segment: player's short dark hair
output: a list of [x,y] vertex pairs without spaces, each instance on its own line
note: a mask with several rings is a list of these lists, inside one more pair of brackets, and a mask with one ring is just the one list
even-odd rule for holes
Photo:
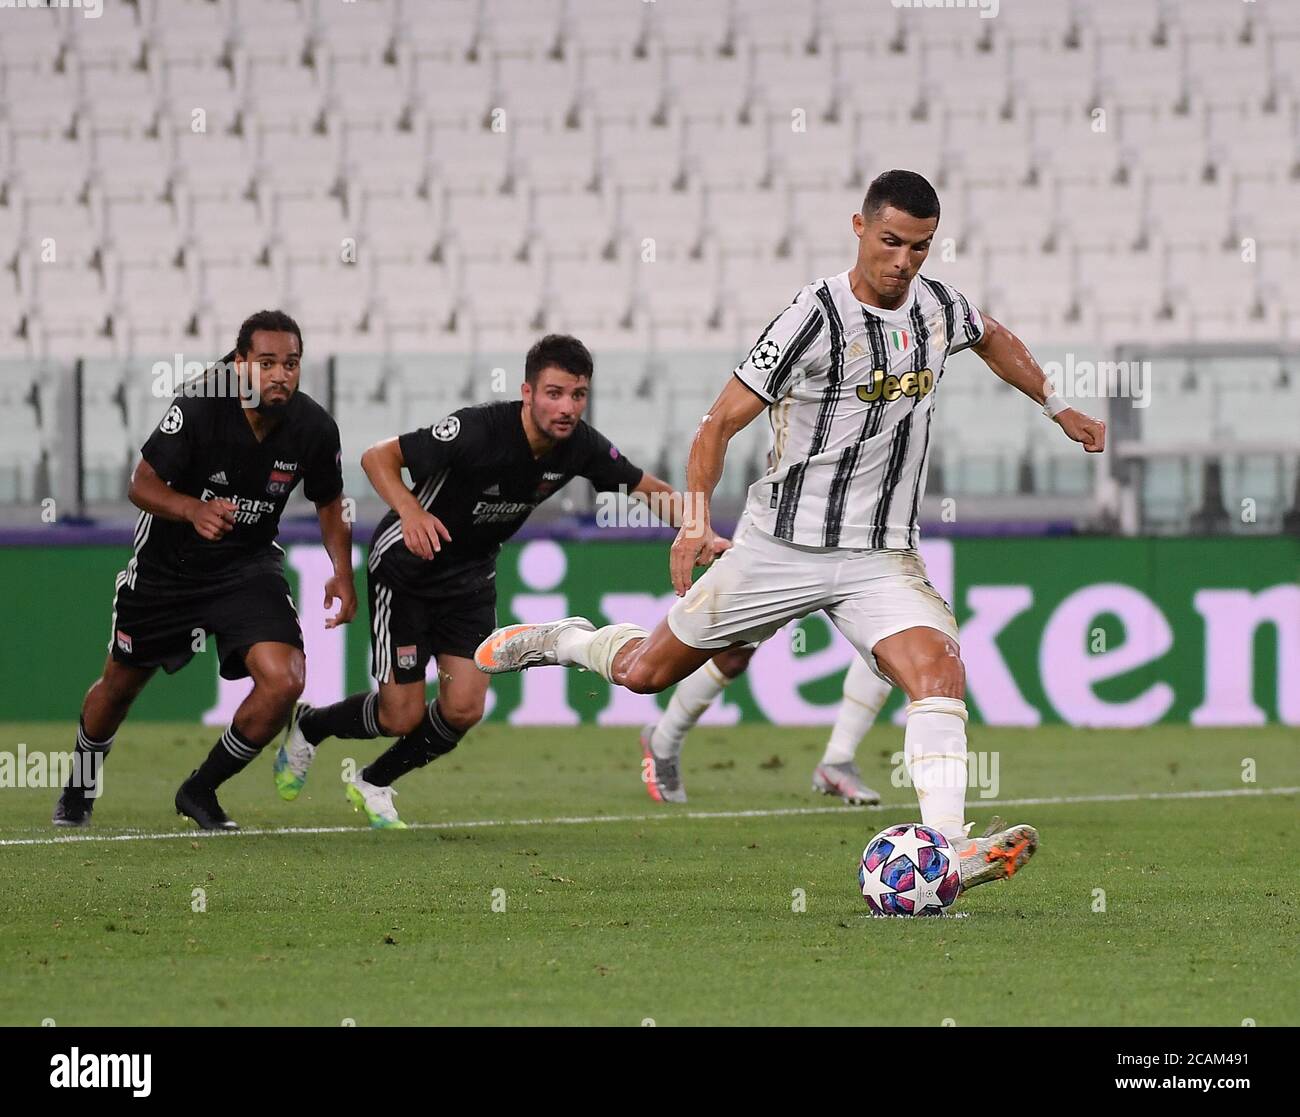
[[591,379],[593,372],[593,359],[585,344],[574,336],[559,334],[548,334],[536,342],[527,353],[525,364],[525,381],[531,385],[535,384],[541,371],[548,367],[557,367],[575,376]]
[[862,207],[863,217],[871,217],[885,205],[889,205],[919,219],[939,218],[940,204],[937,193],[928,180],[918,173],[906,170],[894,169],[882,173],[871,182]]
[[286,332],[291,333],[297,338],[300,356],[303,350],[303,343],[301,331],[295,320],[283,311],[275,310],[261,310],[248,317],[241,325],[237,336],[236,353],[241,357],[247,357],[251,350],[253,334],[258,331]]

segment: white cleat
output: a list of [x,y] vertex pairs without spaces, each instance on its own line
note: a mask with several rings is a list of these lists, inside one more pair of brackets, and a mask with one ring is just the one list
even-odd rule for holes
[[345,794],[356,810],[364,810],[372,828],[407,829],[407,825],[400,819],[393,804],[392,800],[397,791],[390,786],[382,786],[370,784],[358,775],[346,785]]
[[556,639],[561,632],[575,628],[591,632],[596,631],[594,624],[582,617],[572,617],[543,624],[519,624],[496,629],[478,646],[474,658],[477,667],[486,673],[495,674],[521,671],[532,667],[558,665]]
[[653,800],[660,802],[685,803],[687,798],[680,776],[679,758],[659,758],[653,751],[651,744],[654,725],[641,729],[640,740],[643,755],[642,778],[648,793]]
[[304,784],[317,747],[307,741],[299,727],[300,716],[311,707],[299,702],[295,707],[288,725],[284,742],[277,751],[273,763],[274,780],[278,793],[283,800],[290,801],[296,799]]
[[834,764],[820,763],[814,771],[812,784],[813,790],[826,795],[838,796],[850,805],[875,805],[881,802],[880,794],[866,785],[857,766],[854,762]]
[[959,866],[962,893],[979,885],[1011,877],[1033,856],[1039,844],[1038,833],[1032,826],[1022,825],[1007,827],[1001,818],[995,816],[981,838],[952,843],[960,859]]

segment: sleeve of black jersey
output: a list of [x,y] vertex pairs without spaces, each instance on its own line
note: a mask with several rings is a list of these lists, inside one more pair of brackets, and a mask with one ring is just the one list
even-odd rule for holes
[[181,482],[194,459],[194,452],[199,440],[203,415],[200,406],[205,401],[200,397],[177,397],[141,449],[141,456],[165,482],[174,485]]
[[327,414],[322,416],[323,429],[315,447],[315,451],[307,466],[304,476],[304,493],[309,500],[318,505],[324,505],[332,502],[343,492],[343,481],[341,463],[341,442],[337,423]]
[[590,480],[597,491],[617,491],[622,488],[630,491],[638,485],[645,472],[632,463],[603,435],[592,427],[586,427],[590,448],[580,472],[582,476]]
[[398,436],[404,464],[414,482],[418,483],[431,476],[462,461],[474,445],[483,441],[482,417],[470,407],[451,414],[428,427],[418,429]]

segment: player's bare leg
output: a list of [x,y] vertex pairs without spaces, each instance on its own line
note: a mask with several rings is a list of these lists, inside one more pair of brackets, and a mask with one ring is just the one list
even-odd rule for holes
[[583,618],[567,618],[556,623],[511,625],[496,630],[478,646],[474,661],[479,670],[491,674],[514,672],[538,666],[562,665],[593,671],[608,681],[638,693],[658,693],[692,673],[721,649],[694,648],[681,642],[662,619],[648,635],[643,627],[628,623],[609,625],[599,629]]
[[154,673],[155,668],[141,668],[117,662],[109,655],[101,675],[90,687],[83,702],[74,754],[74,765],[54,810],[52,821],[57,826],[79,827],[90,824],[95,802],[102,790],[100,777],[104,761],[113,744],[117,730],[125,719],[133,703]]
[[745,671],[756,649],[755,645],[743,645],[720,652],[677,685],[667,708],[656,722],[641,730],[640,741],[643,756],[642,779],[651,798],[660,802],[687,802],[678,764],[685,737],[726,686]]
[[176,812],[190,816],[203,829],[237,830],[237,824],[227,816],[217,800],[216,789],[246,767],[286,724],[302,691],[305,680],[305,657],[301,649],[281,642],[265,641],[253,645],[244,652],[244,663],[253,681],[253,688],[237,710],[231,724],[196,771],[182,784],[176,795]]
[[956,641],[937,629],[917,626],[879,640],[871,651],[882,671],[904,690],[910,699],[904,749],[907,766],[918,796],[923,822],[945,834],[959,853],[963,889],[1011,876],[1033,856],[1038,844],[1037,832],[1031,826],[993,827],[978,839],[970,840],[965,819],[965,796],[967,780],[966,706],[964,700],[965,674]]

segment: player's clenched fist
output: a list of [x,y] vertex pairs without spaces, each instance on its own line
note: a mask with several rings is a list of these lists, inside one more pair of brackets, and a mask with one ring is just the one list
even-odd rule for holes
[[441,549],[442,541],[451,542],[451,537],[446,527],[437,517],[425,511],[404,515],[401,519],[402,537],[408,550],[426,560],[431,560]]
[[197,533],[204,539],[210,541],[218,541],[234,527],[237,509],[234,503],[223,498],[214,498],[205,502],[198,502],[191,511],[189,519]]
[[1105,445],[1106,423],[1070,407],[1058,415],[1057,420],[1061,427],[1071,439],[1083,445],[1086,452],[1103,452]]

